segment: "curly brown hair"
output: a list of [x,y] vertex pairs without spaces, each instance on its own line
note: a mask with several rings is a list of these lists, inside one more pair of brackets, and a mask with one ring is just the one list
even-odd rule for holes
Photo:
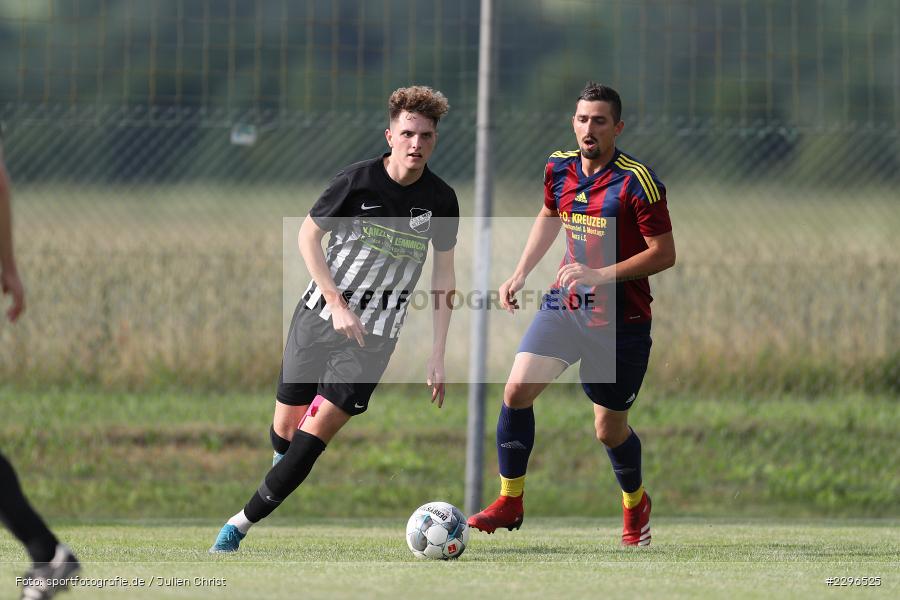
[[391,121],[396,120],[402,111],[420,114],[433,120],[435,125],[449,111],[449,104],[446,97],[439,91],[426,86],[411,86],[395,90],[391,95],[389,101],[389,116]]

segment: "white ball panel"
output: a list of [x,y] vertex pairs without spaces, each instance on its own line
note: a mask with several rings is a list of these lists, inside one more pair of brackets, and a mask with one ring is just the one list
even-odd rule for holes
[[448,538],[448,532],[442,525],[435,525],[426,531],[425,535],[429,543],[438,546],[444,544]]
[[429,544],[425,551],[424,550],[424,555],[428,558],[436,559],[440,559],[444,558],[442,547]]

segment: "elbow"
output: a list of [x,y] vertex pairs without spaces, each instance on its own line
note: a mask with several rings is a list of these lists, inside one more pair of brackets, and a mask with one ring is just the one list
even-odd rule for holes
[[659,258],[659,272],[672,268],[676,263],[676,253],[674,248],[670,250],[661,254]]
[[673,267],[676,263],[676,253],[674,249],[672,249],[672,250],[667,257],[667,261],[666,266],[667,269]]

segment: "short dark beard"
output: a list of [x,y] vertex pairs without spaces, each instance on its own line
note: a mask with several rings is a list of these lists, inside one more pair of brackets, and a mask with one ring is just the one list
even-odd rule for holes
[[581,156],[587,159],[592,160],[599,158],[602,153],[602,149],[597,144],[594,151],[589,153],[582,149],[580,149]]

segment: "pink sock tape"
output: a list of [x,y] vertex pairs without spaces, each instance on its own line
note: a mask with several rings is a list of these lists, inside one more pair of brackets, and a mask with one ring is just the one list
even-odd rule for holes
[[309,417],[314,417],[318,411],[319,407],[325,399],[322,395],[317,395],[312,402],[304,415],[301,419],[298,425],[298,429],[302,426],[305,420]]

